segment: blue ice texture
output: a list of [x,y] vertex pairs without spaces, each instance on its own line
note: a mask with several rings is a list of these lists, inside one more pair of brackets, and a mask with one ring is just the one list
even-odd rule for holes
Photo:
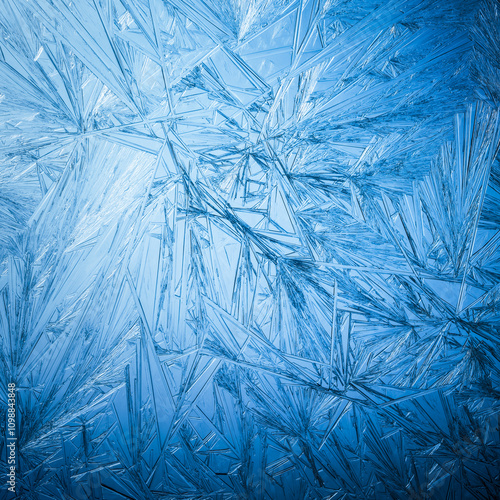
[[[36,500],[348,500],[495,499],[500,485],[500,1],[491,0],[0,0],[0,497]],[[7,490],[7,384],[16,383],[16,494]]]

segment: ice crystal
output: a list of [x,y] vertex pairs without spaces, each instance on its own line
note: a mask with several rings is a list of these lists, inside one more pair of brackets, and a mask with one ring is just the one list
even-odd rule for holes
[[[0,362],[2,430],[6,420],[7,383],[17,384],[17,499],[124,499],[355,499],[496,498],[500,481],[500,315],[500,4],[498,0],[437,2],[423,0],[0,0]],[[7,478],[6,442],[0,441],[0,473]]]

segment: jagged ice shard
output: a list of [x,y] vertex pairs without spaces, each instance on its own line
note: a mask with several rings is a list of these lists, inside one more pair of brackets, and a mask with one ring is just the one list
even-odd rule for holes
[[[0,498],[108,500],[494,499],[500,494],[500,2],[393,0],[0,0]],[[8,492],[7,384],[16,383],[16,493]]]

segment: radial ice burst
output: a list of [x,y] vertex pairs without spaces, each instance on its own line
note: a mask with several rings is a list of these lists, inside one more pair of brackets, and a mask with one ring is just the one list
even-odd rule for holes
[[[500,468],[499,407],[500,207],[500,7],[499,0],[439,2],[412,0],[209,0],[0,0],[0,368],[2,415],[7,414],[7,383],[17,384],[17,498],[118,500],[123,499],[354,499],[495,498]],[[0,473],[7,478],[6,447],[0,442]]]

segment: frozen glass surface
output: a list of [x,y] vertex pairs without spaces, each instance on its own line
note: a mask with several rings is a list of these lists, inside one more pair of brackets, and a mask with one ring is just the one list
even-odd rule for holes
[[[37,500],[146,500],[496,499],[500,482],[500,117],[500,4],[498,0],[0,0],[0,453],[1,497]],[[16,383],[17,494],[7,491],[7,383]]]

